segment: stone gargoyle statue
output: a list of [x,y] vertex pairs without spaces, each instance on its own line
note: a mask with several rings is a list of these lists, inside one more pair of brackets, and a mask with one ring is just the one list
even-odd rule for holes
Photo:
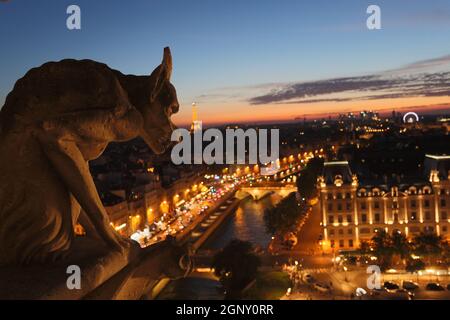
[[90,60],[76,60],[68,59],[57,62],[49,62],[28,71],[23,78],[19,79],[7,97],[0,114],[0,265],[22,265],[53,262],[65,258],[75,237],[74,226],[78,221],[88,230],[96,233],[110,248],[120,252],[131,245],[130,241],[119,236],[112,227],[98,194],[88,167],[88,161],[99,157],[110,142],[125,141],[141,136],[155,153],[162,153],[171,143],[170,139],[174,126],[169,117],[179,109],[175,87],[170,82],[172,67],[172,60],[169,48],[165,48],[162,63],[148,76],[125,75],[103,64]]

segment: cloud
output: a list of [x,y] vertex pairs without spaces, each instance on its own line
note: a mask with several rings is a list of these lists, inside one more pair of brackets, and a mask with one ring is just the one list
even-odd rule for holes
[[427,97],[450,96],[450,55],[445,55],[440,57],[418,61],[396,68],[372,74],[301,82],[260,83],[252,85],[217,88],[203,93],[195,98],[196,102],[205,103],[225,104],[231,102],[255,105],[276,104],[304,104],[334,102],[361,101],[416,97]]
[[386,73],[411,71],[409,72],[419,71],[425,69],[429,69],[437,67],[441,67],[441,66],[450,64],[450,55],[447,55],[436,58],[418,61],[396,69],[389,71],[384,72]]
[[270,89],[262,94],[256,95],[248,99],[249,103],[254,105],[273,104],[294,104],[328,102],[342,102],[354,100],[370,100],[403,98],[419,96],[429,97],[438,96],[450,96],[450,71],[434,71],[445,66],[450,66],[450,55],[416,62],[399,68],[375,74],[359,76],[286,84]]

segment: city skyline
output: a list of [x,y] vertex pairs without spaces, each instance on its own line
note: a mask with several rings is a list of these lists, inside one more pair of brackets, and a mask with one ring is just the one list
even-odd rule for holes
[[[138,0],[128,2],[117,0],[0,0],[0,33],[4,46],[0,53],[0,300],[139,300],[157,314],[207,317],[211,315],[290,317],[295,302],[278,304],[277,300],[303,301],[317,313],[323,310],[310,300],[332,300],[334,313],[363,314],[347,303],[340,313],[339,300],[450,300],[450,41],[450,0],[340,0],[230,0],[226,1]],[[414,302],[407,309],[414,312]]]
[[[172,117],[177,126],[191,123],[191,102],[197,102],[199,107],[198,116],[206,125],[219,123],[287,121],[305,117],[321,117],[362,110],[412,110],[426,113],[435,110],[445,113],[450,109],[450,44],[446,41],[450,27],[450,5],[443,0],[427,4],[416,1],[378,1],[381,11],[382,30],[368,30],[366,25],[368,1],[349,1],[339,5],[323,1],[313,3],[285,2],[281,5],[273,2],[231,2],[216,4],[200,1],[192,3],[152,1],[127,4],[126,11],[118,1],[90,3],[86,1],[78,1],[82,16],[82,29],[73,31],[65,27],[67,0],[56,5],[48,1],[30,4],[15,0],[0,4],[0,36],[5,37],[14,30],[16,38],[8,37],[10,50],[1,51],[0,106],[17,80],[24,75],[27,69],[38,66],[47,61],[68,58],[98,60],[126,73],[147,74],[158,64],[161,48],[168,45],[172,48],[174,59],[173,81],[177,88],[181,106],[179,113]],[[175,5],[183,10],[172,11],[170,7]]]

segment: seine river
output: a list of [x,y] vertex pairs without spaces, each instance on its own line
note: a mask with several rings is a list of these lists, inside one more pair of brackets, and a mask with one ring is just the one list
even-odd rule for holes
[[240,204],[233,216],[232,216],[211,236],[201,249],[218,249],[222,248],[233,239],[238,239],[252,242],[256,246],[266,248],[270,241],[270,235],[266,233],[263,217],[265,208],[273,207],[282,197],[275,193],[269,195],[258,201],[255,201],[250,198],[244,199]]
[[[222,248],[232,239],[237,239],[249,241],[262,248],[266,248],[270,240],[270,235],[266,233],[263,217],[264,211],[267,208],[272,207],[283,198],[275,193],[269,195],[258,201],[255,201],[250,198],[243,200],[233,215],[228,218],[222,225],[200,249],[218,249]],[[200,277],[194,276],[170,282],[157,299],[223,299],[223,295],[220,289],[220,283],[206,274]]]

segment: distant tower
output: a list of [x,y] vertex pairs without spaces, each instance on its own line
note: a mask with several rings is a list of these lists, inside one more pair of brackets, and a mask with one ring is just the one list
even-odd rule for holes
[[195,102],[193,102],[192,105],[192,118],[191,131],[193,132],[197,130],[201,130],[201,121],[198,120],[198,110],[197,106]]

